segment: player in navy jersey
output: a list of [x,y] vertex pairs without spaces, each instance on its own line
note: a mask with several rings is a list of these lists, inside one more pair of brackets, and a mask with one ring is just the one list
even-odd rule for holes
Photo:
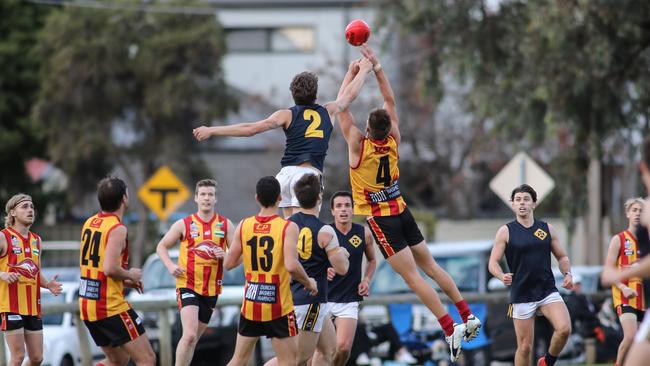
[[[299,356],[297,365],[304,365],[312,356],[319,341],[321,330],[333,326],[329,319],[327,270],[330,264],[337,274],[343,275],[348,271],[349,263],[347,250],[339,245],[338,238],[333,228],[318,219],[318,204],[321,199],[320,184],[319,177],[314,174],[306,174],[296,182],[294,189],[300,205],[298,212],[292,215],[289,220],[297,224],[300,230],[297,246],[300,262],[309,276],[315,279],[317,283],[318,293],[314,296],[307,292],[302,284],[292,281],[291,286],[295,311],[298,327]],[[327,342],[333,343],[335,339],[324,339],[319,346],[329,350],[334,347]],[[331,354],[326,354],[325,364],[330,364]],[[277,365],[277,360],[273,359],[266,365]],[[332,328],[327,332],[333,332]]]
[[[515,356],[515,366],[529,365],[533,342],[535,315],[540,313],[548,319],[554,330],[550,345],[546,354],[537,361],[538,366],[553,366],[560,352],[565,345],[571,332],[571,321],[567,308],[556,287],[551,267],[551,253],[557,259],[560,270],[564,276],[562,287],[572,289],[572,276],[570,270],[570,262],[565,250],[560,244],[557,233],[551,225],[534,218],[533,211],[536,205],[537,195],[531,186],[524,184],[513,190],[511,195],[512,207],[516,215],[515,220],[499,228],[489,261],[489,271],[506,285],[511,287],[509,314],[513,319],[517,342],[517,348]],[[504,254],[511,272],[503,273],[499,263]]]
[[360,70],[352,81],[345,84],[346,88],[340,91],[336,100],[322,105],[316,104],[318,85],[318,77],[312,72],[302,72],[293,77],[290,88],[295,104],[292,108],[278,110],[265,119],[250,123],[242,123],[224,126],[200,127],[194,129],[193,133],[196,139],[201,141],[213,136],[252,136],[273,129],[282,127],[286,136],[286,142],[284,155],[281,161],[282,168],[276,177],[281,185],[281,192],[282,200],[279,206],[284,209],[284,216],[288,217],[299,208],[299,203],[293,192],[293,187],[300,177],[306,174],[322,175],[324,162],[334,122],[338,113],[346,109],[358,95],[367,75],[372,69],[372,65],[367,59],[363,59],[358,63]]
[[[369,295],[369,285],[376,268],[376,261],[372,234],[368,228],[352,222],[353,208],[352,193],[340,191],[334,194],[330,200],[332,213],[335,221],[333,225],[339,241],[339,245],[348,251],[350,265],[346,275],[337,275],[333,268],[328,268],[328,301],[331,315],[335,320],[336,334],[321,334],[321,340],[336,338],[336,349],[324,350],[322,346],[318,348],[313,359],[314,364],[323,364],[324,352],[333,353],[331,365],[336,366],[341,366],[347,363],[351,350],[356,331],[359,303],[364,297]],[[364,254],[366,258],[365,270],[362,274]]]

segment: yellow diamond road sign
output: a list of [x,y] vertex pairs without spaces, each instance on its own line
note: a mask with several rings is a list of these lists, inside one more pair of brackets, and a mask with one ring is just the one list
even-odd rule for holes
[[537,192],[537,204],[539,204],[554,187],[554,180],[531,158],[525,152],[520,152],[493,178],[489,185],[492,191],[496,193],[509,207],[510,205],[510,196],[513,189],[522,184],[528,184]]
[[181,205],[190,197],[190,192],[172,171],[166,166],[162,166],[152,175],[138,191],[138,196],[160,219],[164,221]]

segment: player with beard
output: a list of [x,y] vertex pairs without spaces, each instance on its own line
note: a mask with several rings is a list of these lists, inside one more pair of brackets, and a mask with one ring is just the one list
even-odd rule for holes
[[[197,205],[197,212],[175,222],[157,245],[157,253],[171,275],[176,278],[177,297],[182,327],[182,335],[177,347],[175,365],[186,366],[190,364],[196,344],[206,329],[220,294],[223,275],[223,263],[224,252],[232,241],[234,233],[232,221],[214,211],[217,200],[217,182],[211,179],[199,180],[196,185],[194,199]],[[178,263],[174,263],[170,258],[168,250],[176,245],[180,240],[180,249]]]

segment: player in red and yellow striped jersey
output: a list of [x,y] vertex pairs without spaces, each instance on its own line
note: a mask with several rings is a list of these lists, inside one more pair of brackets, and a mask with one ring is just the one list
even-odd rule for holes
[[128,247],[127,228],[122,222],[123,215],[128,206],[128,194],[126,185],[120,178],[111,177],[101,180],[98,185],[97,196],[102,211],[86,220],[81,232],[80,263],[80,271],[81,277],[79,295],[80,315],[96,344],[101,347],[106,357],[100,364],[107,365],[125,365],[131,359],[138,365],[155,366],[155,355],[143,328],[142,321],[124,298],[124,287],[130,287],[142,291],[142,270],[137,268],[128,268]]
[[[459,356],[462,337],[469,341],[477,336],[481,322],[471,312],[453,280],[432,258],[422,235],[412,215],[403,200],[399,185],[398,148],[400,141],[399,121],[396,111],[395,99],[389,82],[374,52],[369,46],[363,45],[361,52],[372,64],[384,102],[383,108],[370,111],[365,134],[354,124],[354,119],[348,110],[341,113],[339,125],[347,143],[350,168],[350,174],[354,203],[354,214],[366,216],[369,227],[380,250],[393,269],[402,276],[421,300],[437,317],[446,335],[450,348],[452,361],[456,361]],[[432,287],[428,285],[416,268],[419,267],[440,286],[455,304],[465,324],[455,324]],[[358,73],[358,65],[354,61],[350,66],[341,89]]]
[[[175,222],[157,246],[157,253],[172,276],[176,277],[177,297],[183,331],[177,347],[175,365],[185,366],[190,364],[196,344],[207,327],[220,293],[223,270],[222,259],[226,249],[233,239],[232,221],[215,212],[217,183],[211,179],[197,181],[194,199],[198,207],[197,212]],[[172,262],[168,250],[180,241],[178,264]]]
[[10,354],[9,365],[21,365],[24,358],[26,345],[30,365],[40,365],[43,358],[43,340],[40,301],[40,287],[46,288],[56,296],[62,292],[61,284],[56,281],[56,275],[52,281],[48,281],[40,272],[41,244],[41,238],[29,230],[35,219],[34,206],[31,197],[25,194],[18,194],[10,198],[6,205],[5,229],[0,231],[0,326],[5,335]]
[[224,267],[229,270],[239,265],[243,259],[246,283],[235,351],[228,365],[247,365],[258,338],[264,336],[270,337],[280,365],[297,365],[298,351],[297,326],[293,308],[293,301],[290,286],[290,279],[300,282],[314,296],[317,292],[316,280],[308,277],[297,257],[298,228],[296,224],[285,220],[277,215],[280,198],[280,183],[273,177],[263,177],[258,182],[256,188],[256,198],[261,207],[258,215],[243,219],[235,231],[235,237],[224,262]]
[[[624,335],[618,349],[617,358],[617,364],[622,365],[626,354],[632,344],[633,340],[638,328],[638,323],[642,321],[645,314],[646,305],[644,300],[643,285],[641,278],[635,277],[615,283],[612,288],[613,305],[619,317]],[[637,240],[634,234],[640,222],[642,212],[644,208],[644,201],[640,198],[631,198],[626,201],[624,205],[626,216],[628,220],[628,229],[613,236],[610,243],[606,259],[606,266],[615,266],[620,269],[634,266],[640,258],[640,251],[637,245]]]

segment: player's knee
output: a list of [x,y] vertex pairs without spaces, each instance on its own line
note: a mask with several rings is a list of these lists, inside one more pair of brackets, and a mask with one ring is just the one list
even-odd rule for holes
[[[13,365],[21,365],[23,362],[25,357],[25,353],[24,349],[19,351],[13,351],[10,356],[11,362],[9,362]],[[3,346],[5,345],[0,345]]]
[[114,354],[108,355],[106,356],[108,361],[113,365],[118,365],[123,366],[127,365],[130,359],[129,355],[127,354],[119,353],[121,354]]
[[337,343],[336,350],[338,353],[347,353],[349,356],[349,354],[351,351],[352,345],[352,341],[350,340],[344,340],[346,341],[339,342]]
[[568,338],[571,333],[571,324],[569,323],[565,323],[567,324],[563,324],[560,326],[555,330],[559,336],[564,338]]
[[532,351],[532,342],[522,342],[522,343],[518,345],[517,350],[520,353],[524,356],[528,358]]
[[37,366],[42,364],[41,363],[43,362],[43,355],[41,354],[39,355],[30,355],[29,360],[29,364],[33,366]]

